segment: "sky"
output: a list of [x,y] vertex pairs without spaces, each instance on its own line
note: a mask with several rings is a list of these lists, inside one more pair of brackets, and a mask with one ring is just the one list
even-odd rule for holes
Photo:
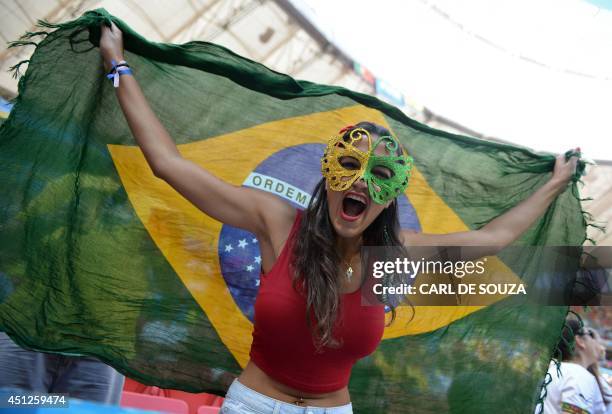
[[462,0],[382,0],[375,2],[364,0],[298,0],[319,28],[351,57],[403,92],[408,99],[477,132],[525,146],[537,151],[559,153],[579,145],[587,158],[612,161],[612,21],[612,0]]

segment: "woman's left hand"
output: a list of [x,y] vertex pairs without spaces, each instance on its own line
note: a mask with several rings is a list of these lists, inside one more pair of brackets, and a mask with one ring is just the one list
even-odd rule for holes
[[576,170],[578,163],[580,148],[576,148],[571,152],[578,153],[565,160],[565,153],[559,155],[556,159],[552,176],[546,184],[541,186],[527,198],[477,230],[473,230],[443,234],[413,233],[403,230],[401,234],[403,243],[406,247],[417,246],[481,246],[470,250],[468,261],[485,256],[498,254],[504,247],[508,246],[520,237],[547,209],[557,196],[565,191]]
[[[559,186],[561,189],[565,189],[571,178],[575,173],[579,157],[578,155],[572,155],[567,161],[565,158],[565,154],[561,154],[556,157],[553,174],[550,180],[555,184]],[[578,147],[573,150],[579,153],[581,149]]]

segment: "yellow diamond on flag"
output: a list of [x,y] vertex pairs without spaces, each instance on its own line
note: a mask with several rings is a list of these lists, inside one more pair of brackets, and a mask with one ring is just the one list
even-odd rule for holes
[[[205,215],[164,182],[154,176],[138,147],[109,145],[109,150],[134,209],[155,243],[212,323],[221,339],[243,368],[248,361],[253,325],[226,284],[219,258],[219,239],[223,224]],[[177,146],[181,154],[223,180],[234,185],[248,185],[275,193],[302,207],[306,205],[307,192],[282,180],[283,171],[273,171],[269,174],[253,173],[258,166],[274,154],[287,149],[309,144],[317,144],[322,145],[343,126],[366,120],[382,125],[391,130],[384,116],[376,110],[358,105],[335,110],[273,121],[201,141]],[[412,171],[411,181],[405,193],[422,231],[428,233],[446,233],[470,230],[445,202],[431,188],[416,165]],[[385,330],[383,339],[428,332],[437,329],[480,309],[482,306],[419,306],[414,310],[406,306],[397,307],[397,319]],[[498,260],[492,265],[511,274],[514,281],[520,280]],[[260,276],[254,264],[244,268],[255,278]],[[320,178],[320,170],[302,172]],[[257,241],[244,237],[241,246]],[[504,297],[499,296],[491,299],[491,303]],[[239,242],[235,247],[228,245],[233,249],[241,249]],[[417,160],[419,154],[409,154]],[[312,164],[318,163],[317,157]]]

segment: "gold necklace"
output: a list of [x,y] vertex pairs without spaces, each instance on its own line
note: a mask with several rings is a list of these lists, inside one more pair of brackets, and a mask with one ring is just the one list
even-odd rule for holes
[[[341,260],[346,264],[347,268],[345,272],[345,275],[349,283],[350,283],[354,271],[350,263],[350,262],[348,262],[344,259]],[[351,257],[351,262],[352,261],[352,258],[355,256]]]

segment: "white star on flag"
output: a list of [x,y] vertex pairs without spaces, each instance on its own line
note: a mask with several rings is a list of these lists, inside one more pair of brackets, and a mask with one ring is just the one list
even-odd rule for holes
[[231,244],[229,244],[225,246],[225,252],[231,252],[232,249],[233,251],[233,248]]
[[244,249],[248,244],[249,243],[245,240],[247,239],[241,239],[239,242],[238,248],[239,247]]
[[255,263],[260,264],[261,264],[261,256],[256,256],[254,259]]
[[251,265],[248,265],[246,268],[246,269],[248,272],[252,272],[254,269],[255,268]]

